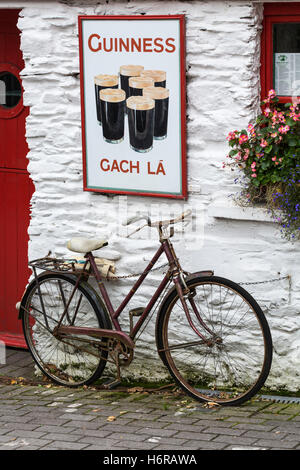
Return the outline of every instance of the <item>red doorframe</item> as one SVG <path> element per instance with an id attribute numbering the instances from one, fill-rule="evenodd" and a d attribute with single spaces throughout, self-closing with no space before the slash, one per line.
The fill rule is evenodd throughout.
<path id="1" fill-rule="evenodd" d="M 5 342 L 6 346 L 26 347 L 18 314 L 15 305 L 20 299 L 28 281 L 30 274 L 28 267 L 28 227 L 30 219 L 30 201 L 34 188 L 27 169 L 28 162 L 27 158 L 28 148 L 25 137 L 25 120 L 29 113 L 29 108 L 24 106 L 22 97 L 23 91 L 19 72 L 25 67 L 20 46 L 20 33 L 17 27 L 19 10 L 11 9 L 0 9 L 0 77 L 3 93 L 0 102 L 0 238 L 0 340 Z M 19 101 L 12 103 L 7 97 L 20 91 Z M 7 75 L 14 79 L 11 83 L 7 78 Z"/>
<path id="2" fill-rule="evenodd" d="M 273 24 L 276 23 L 300 22 L 300 2 L 284 2 L 280 3 L 264 3 L 264 11 L 263 28 L 261 40 L 261 99 L 263 100 L 267 95 L 269 90 L 273 88 Z M 279 97 L 279 101 L 283 103 L 291 102 L 292 97 L 285 96 L 283 97 Z"/>

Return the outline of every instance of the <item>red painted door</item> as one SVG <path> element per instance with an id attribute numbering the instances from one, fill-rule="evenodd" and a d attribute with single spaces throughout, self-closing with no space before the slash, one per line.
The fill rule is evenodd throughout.
<path id="1" fill-rule="evenodd" d="M 25 347 L 21 325 L 15 305 L 20 300 L 30 274 L 27 264 L 28 241 L 29 209 L 30 200 L 33 190 L 33 185 L 27 170 L 28 161 L 26 157 L 28 150 L 25 138 L 25 119 L 29 112 L 29 108 L 23 106 L 21 79 L 19 75 L 24 66 L 20 45 L 20 33 L 17 27 L 18 15 L 19 11 L 0 9 L 0 339 L 10 346 Z"/>

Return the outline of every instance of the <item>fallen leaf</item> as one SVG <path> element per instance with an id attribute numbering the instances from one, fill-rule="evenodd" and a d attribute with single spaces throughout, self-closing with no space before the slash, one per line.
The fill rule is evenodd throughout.
<path id="1" fill-rule="evenodd" d="M 122 415 L 128 413 L 128 411 L 120 411 L 120 415 Z"/>
<path id="2" fill-rule="evenodd" d="M 220 405 L 220 404 L 213 402 L 208 402 L 203 406 L 206 408 L 211 408 L 209 409 L 213 408 L 221 406 Z"/>
<path id="3" fill-rule="evenodd" d="M 10 384 L 12 385 L 17 384 L 17 381 L 13 379 L 14 380 L 11 380 Z"/>
<path id="4" fill-rule="evenodd" d="M 107 419 L 108 422 L 111 422 L 117 419 L 116 418 L 115 416 L 109 416 Z"/>
<path id="5" fill-rule="evenodd" d="M 128 389 L 128 392 L 130 393 L 141 392 L 145 390 L 141 387 L 135 387 Z"/>

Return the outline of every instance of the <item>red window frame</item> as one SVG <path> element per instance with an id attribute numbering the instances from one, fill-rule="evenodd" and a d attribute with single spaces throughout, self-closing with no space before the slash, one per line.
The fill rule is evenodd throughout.
<path id="1" fill-rule="evenodd" d="M 268 91 L 274 87 L 273 83 L 273 23 L 285 23 L 300 22 L 300 3 L 286 2 L 280 3 L 268 3 L 264 4 L 264 13 L 263 28 L 261 44 L 261 95 L 262 101 L 267 95 Z M 279 101 L 282 103 L 290 102 L 292 97 L 286 96 L 279 96 Z"/>

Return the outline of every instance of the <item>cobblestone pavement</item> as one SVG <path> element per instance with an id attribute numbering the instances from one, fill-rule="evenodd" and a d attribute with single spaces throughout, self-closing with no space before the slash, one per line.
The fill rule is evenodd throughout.
<path id="1" fill-rule="evenodd" d="M 253 400 L 240 407 L 220 407 L 210 409 L 171 389 L 151 392 L 136 386 L 126 391 L 119 389 L 105 391 L 93 387 L 74 389 L 59 387 L 47 382 L 39 382 L 34 378 L 32 359 L 27 351 L 8 349 L 6 364 L 0 366 L 0 450 L 58 449 L 69 450 L 167 450 L 242 450 L 246 449 L 287 450 L 300 450 L 300 404 L 276 403 L 269 401 Z"/>

